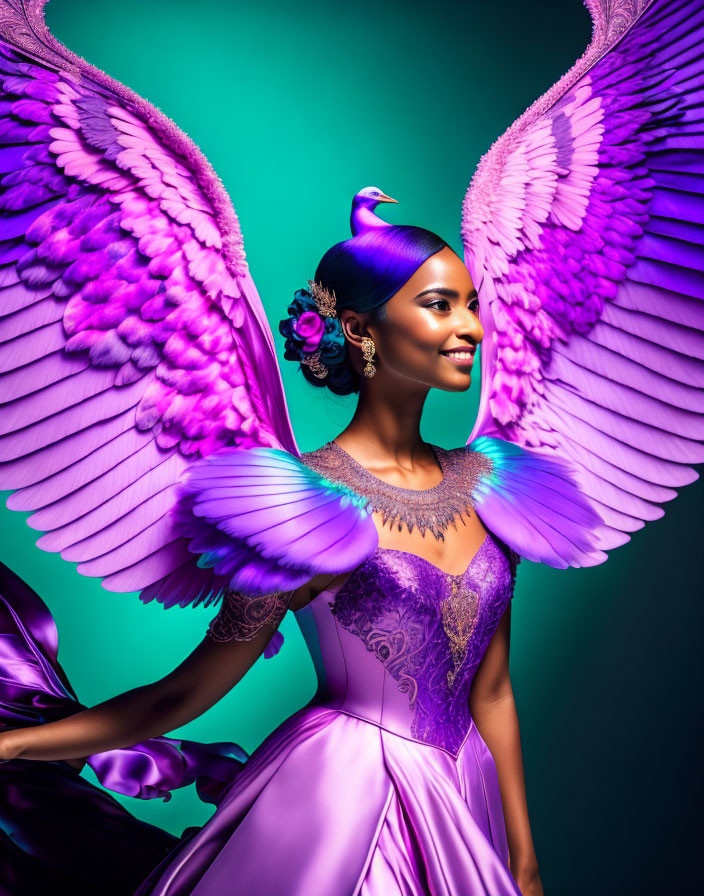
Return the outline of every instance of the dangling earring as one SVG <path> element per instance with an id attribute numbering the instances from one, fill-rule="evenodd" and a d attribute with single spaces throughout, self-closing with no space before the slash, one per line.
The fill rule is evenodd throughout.
<path id="1" fill-rule="evenodd" d="M 363 337 L 362 342 L 362 351 L 365 362 L 364 373 L 366 377 L 370 378 L 374 376 L 376 372 L 376 368 L 373 362 L 373 358 L 375 351 L 375 345 L 373 339 L 369 337 Z"/>

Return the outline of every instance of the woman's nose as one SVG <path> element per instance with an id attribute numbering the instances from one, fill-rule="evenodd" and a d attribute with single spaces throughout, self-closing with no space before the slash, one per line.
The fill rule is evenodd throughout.
<path id="1" fill-rule="evenodd" d="M 479 318 L 479 314 L 464 308 L 461 319 L 458 323 L 457 333 L 458 337 L 470 338 L 474 342 L 478 344 L 482 341 L 484 333 L 484 329 Z"/>

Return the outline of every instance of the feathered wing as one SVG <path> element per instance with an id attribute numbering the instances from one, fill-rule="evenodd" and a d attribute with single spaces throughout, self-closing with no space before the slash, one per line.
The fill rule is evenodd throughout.
<path id="1" fill-rule="evenodd" d="M 481 160 L 464 200 L 462 229 L 466 262 L 478 292 L 483 325 L 481 405 L 470 443 L 481 437 L 509 442 L 548 463 L 552 458 L 572 467 L 572 478 L 594 514 L 588 527 L 564 510 L 563 531 L 572 540 L 587 534 L 590 544 L 561 552 L 572 565 L 589 565 L 606 560 L 605 551 L 627 541 L 631 532 L 665 513 L 660 505 L 676 496 L 675 489 L 698 478 L 691 465 L 704 462 L 704 3 L 698 0 L 585 0 L 594 20 L 593 42 L 572 69 L 514 123 Z M 489 517 L 505 523 L 509 512 L 488 489 Z M 554 509 L 555 491 L 531 484 L 533 498 Z"/>
<path id="2" fill-rule="evenodd" d="M 160 111 L 59 44 L 43 23 L 44 0 L 0 1 L 0 421 L 0 488 L 15 490 L 7 506 L 33 512 L 28 525 L 44 532 L 37 545 L 78 563 L 79 573 L 100 577 L 108 591 L 141 591 L 142 599 L 182 605 L 215 600 L 229 581 L 210 566 L 197 565 L 188 527 L 178 527 L 172 509 L 192 464 L 234 449 L 269 447 L 299 456 L 289 420 L 271 332 L 246 263 L 238 221 L 223 186 L 198 148 Z"/>
<path id="3" fill-rule="evenodd" d="M 201 555 L 200 564 L 211 568 L 235 590 L 254 596 L 295 589 L 319 573 L 338 574 L 353 569 L 378 548 L 378 535 L 365 499 L 344 486 L 326 479 L 287 452 L 269 448 L 237 449 L 207 458 L 192 467 L 182 487 L 176 516 L 178 523 L 191 539 L 191 549 Z"/>

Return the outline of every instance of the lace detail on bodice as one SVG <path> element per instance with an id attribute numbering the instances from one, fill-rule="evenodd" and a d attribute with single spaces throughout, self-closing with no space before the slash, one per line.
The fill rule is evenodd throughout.
<path id="1" fill-rule="evenodd" d="M 467 646 L 475 626 L 477 618 L 479 597 L 477 592 L 472 589 L 462 587 L 462 576 L 450 576 L 448 580 L 450 591 L 449 595 L 442 600 L 440 605 L 443 628 L 448 638 L 453 666 L 447 673 L 448 686 L 452 689 L 456 677 L 464 662 L 467 652 Z"/>
<path id="2" fill-rule="evenodd" d="M 224 594 L 219 612 L 210 623 L 206 636 L 215 641 L 223 642 L 233 640 L 252 640 L 264 626 L 269 625 L 274 629 L 278 627 L 286 613 L 294 592 L 277 592 L 257 597 L 248 597 L 228 589 Z"/>
<path id="3" fill-rule="evenodd" d="M 469 692 L 472 679 L 512 595 L 513 579 L 509 549 L 489 533 L 465 573 L 459 576 L 449 575 L 422 558 L 408 552 L 381 548 L 351 574 L 330 605 L 332 613 L 343 628 L 362 639 L 369 651 L 373 652 L 408 698 L 412 714 L 411 732 L 413 737 L 454 752 L 458 750 L 470 726 Z"/>
<path id="4" fill-rule="evenodd" d="M 371 509 L 382 514 L 383 524 L 397 525 L 399 531 L 405 523 L 410 533 L 416 526 L 423 536 L 428 529 L 437 540 L 444 540 L 444 530 L 472 508 L 472 495 L 480 474 L 489 475 L 493 462 L 486 454 L 464 448 L 449 450 L 436 446 L 431 446 L 443 473 L 443 480 L 437 485 L 427 490 L 412 490 L 392 485 L 379 479 L 362 466 L 335 442 L 331 441 L 314 451 L 303 454 L 300 459 L 323 477 L 346 486 L 367 500 Z"/>

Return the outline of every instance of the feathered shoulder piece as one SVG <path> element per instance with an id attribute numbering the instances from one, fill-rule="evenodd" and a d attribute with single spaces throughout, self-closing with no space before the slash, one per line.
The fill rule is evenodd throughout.
<path id="1" fill-rule="evenodd" d="M 478 453 L 488 459 L 490 463 L 480 465 L 472 491 L 472 503 L 483 523 L 521 557 L 559 568 L 590 566 L 603 562 L 607 557 L 597 546 L 604 523 L 578 485 L 574 470 L 568 461 L 497 438 L 482 436 L 473 440 L 467 448 L 467 452 Z"/>
<path id="2" fill-rule="evenodd" d="M 272 448 L 232 449 L 192 464 L 181 487 L 176 510 L 176 524 L 189 543 L 190 550 L 201 555 L 198 562 L 201 567 L 212 567 L 218 582 L 232 590 L 251 596 L 261 596 L 276 592 L 293 590 L 320 573 L 336 574 L 352 570 L 377 549 L 378 537 L 364 498 L 345 486 L 325 478 L 290 453 Z"/>

